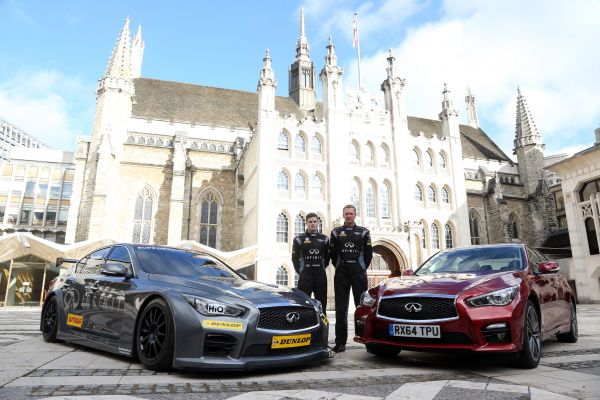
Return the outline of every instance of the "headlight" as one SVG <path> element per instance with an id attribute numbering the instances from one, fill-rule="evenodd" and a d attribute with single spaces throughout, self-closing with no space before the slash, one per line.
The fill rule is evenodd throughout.
<path id="1" fill-rule="evenodd" d="M 236 306 L 213 300 L 190 295 L 184 294 L 183 296 L 187 301 L 191 305 L 199 312 L 204 315 L 211 316 L 217 315 L 237 317 L 242 316 L 246 312 L 246 308 L 241 306 Z"/>
<path id="2" fill-rule="evenodd" d="M 469 305 L 473 307 L 488 306 L 504 306 L 509 304 L 513 301 L 516 296 L 518 292 L 519 286 L 511 287 L 495 291 L 482 295 L 470 298 L 466 300 Z"/>
<path id="3" fill-rule="evenodd" d="M 376 300 L 367 292 L 369 291 L 364 291 L 360 298 L 360 305 L 362 306 L 371 307 L 375 304 Z"/>

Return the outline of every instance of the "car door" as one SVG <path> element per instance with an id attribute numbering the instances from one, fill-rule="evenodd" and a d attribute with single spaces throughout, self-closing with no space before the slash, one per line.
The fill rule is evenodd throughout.
<path id="1" fill-rule="evenodd" d="M 85 256 L 73 267 L 72 273 L 66 277 L 59 289 L 62 300 L 65 317 L 65 325 L 66 331 L 72 334 L 78 335 L 83 333 L 83 318 L 82 314 L 85 306 L 81 294 L 83 293 L 84 281 L 84 274 L 89 256 Z"/>
<path id="2" fill-rule="evenodd" d="M 569 296 L 570 288 L 564 275 L 558 271 L 554 273 L 548 273 L 547 275 L 550 281 L 550 284 L 553 289 L 556 300 L 552 308 L 554 321 L 554 328 L 558 327 L 558 326 L 570 323 L 570 300 Z M 544 261 L 550 261 L 545 256 L 535 249 L 531 249 L 539 258 Z"/>
<path id="3" fill-rule="evenodd" d="M 133 281 L 131 277 L 115 276 L 100 272 L 92 278 L 94 282 L 90 282 L 93 286 L 95 291 L 98 304 L 98 312 L 91 318 L 95 328 L 95 333 L 100 336 L 113 340 L 119 340 L 127 318 L 131 318 L 126 313 L 126 295 L 131 289 L 133 285 Z M 133 274 L 130 255 L 128 249 L 124 246 L 114 245 L 106 257 L 106 264 L 111 263 L 116 263 L 124 266 Z"/>
<path id="4" fill-rule="evenodd" d="M 532 288 L 537 292 L 541 311 L 542 332 L 546 332 L 556 327 L 556 310 L 558 301 L 555 284 L 556 274 L 540 273 L 538 266 L 540 263 L 546 261 L 545 259 L 531 249 L 527 247 L 527 255 L 530 269 L 533 271 L 534 275 L 532 282 Z"/>

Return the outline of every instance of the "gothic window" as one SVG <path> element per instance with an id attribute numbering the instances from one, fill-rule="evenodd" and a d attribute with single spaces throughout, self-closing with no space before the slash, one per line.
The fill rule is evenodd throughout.
<path id="1" fill-rule="evenodd" d="M 423 192 L 420 186 L 417 184 L 415 187 L 414 195 L 414 199 L 419 202 L 423 202 Z"/>
<path id="2" fill-rule="evenodd" d="M 597 180 L 588 182 L 583 186 L 579 192 L 580 201 L 582 202 L 585 201 L 589 201 L 592 194 L 600 192 L 600 179 Z"/>
<path id="3" fill-rule="evenodd" d="M 215 248 L 217 247 L 218 208 L 218 204 L 213 192 L 209 192 L 200 200 L 200 229 L 199 242 L 210 247 Z"/>
<path id="4" fill-rule="evenodd" d="M 150 237 L 152 224 L 153 206 L 153 202 L 154 200 L 152 194 L 148 188 L 144 189 L 138 193 L 135 204 L 133 227 L 133 234 L 132 241 L 135 243 L 141 243 L 146 244 L 150 243 Z"/>
<path id="5" fill-rule="evenodd" d="M 298 288 L 299 274 L 295 273 L 294 274 L 294 288 Z"/>
<path id="6" fill-rule="evenodd" d="M 311 151 L 314 155 L 318 155 L 320 156 L 322 152 L 322 144 L 320 139 L 316 135 L 312 137 L 311 142 Z"/>
<path id="7" fill-rule="evenodd" d="M 432 247 L 436 249 L 439 249 L 440 247 L 439 228 L 434 222 L 431 226 L 431 233 Z"/>
<path id="8" fill-rule="evenodd" d="M 433 159 L 432 155 L 428 150 L 426 153 L 426 164 L 428 168 L 433 168 Z"/>
<path id="9" fill-rule="evenodd" d="M 288 218 L 284 213 L 280 213 L 277 218 L 276 229 L 276 243 L 288 243 Z"/>
<path id="10" fill-rule="evenodd" d="M 471 244 L 473 245 L 477 245 L 481 243 L 479 232 L 479 219 L 477 211 L 476 211 L 472 209 L 469 212 L 469 221 L 471 240 Z"/>
<path id="11" fill-rule="evenodd" d="M 284 266 L 280 266 L 277 270 L 276 275 L 276 284 L 286 286 L 288 285 L 288 274 L 287 270 Z"/>
<path id="12" fill-rule="evenodd" d="M 382 154 L 381 160 L 383 160 L 382 165 L 387 166 L 389 166 L 390 162 L 389 157 L 389 149 L 386 144 L 382 144 L 381 149 L 381 156 Z"/>
<path id="13" fill-rule="evenodd" d="M 421 230 L 421 245 L 423 249 L 425 249 L 427 248 L 427 244 L 426 231 L 424 227 Z"/>
<path id="14" fill-rule="evenodd" d="M 519 228 L 518 219 L 515 213 L 511 213 L 509 216 L 509 234 L 510 238 L 514 239 L 518 239 L 520 237 L 519 234 Z"/>
<path id="15" fill-rule="evenodd" d="M 369 218 L 375 218 L 376 216 L 376 210 L 375 206 L 376 202 L 375 195 L 375 190 L 372 183 L 368 183 L 367 185 L 366 194 L 366 216 Z"/>
<path id="16" fill-rule="evenodd" d="M 295 218 L 294 231 L 294 235 L 297 236 L 305 232 L 306 229 L 305 224 L 305 218 L 300 214 L 298 214 Z"/>
<path id="17" fill-rule="evenodd" d="M 428 198 L 429 202 L 434 203 L 436 203 L 437 202 L 437 198 L 435 189 L 433 186 L 429 186 L 428 189 Z"/>
<path id="18" fill-rule="evenodd" d="M 279 132 L 278 143 L 278 147 L 276 147 L 280 150 L 286 150 L 286 152 L 289 148 L 289 138 L 288 134 L 284 131 Z"/>
<path id="19" fill-rule="evenodd" d="M 449 204 L 450 203 L 449 198 L 449 194 L 447 189 L 446 188 L 442 188 L 441 191 L 441 195 L 442 203 L 447 204 Z"/>
<path id="20" fill-rule="evenodd" d="M 438 156 L 438 165 L 439 169 L 446 169 L 447 165 L 445 156 L 441 151 Z"/>
<path id="21" fill-rule="evenodd" d="M 306 151 L 306 143 L 305 139 L 302 134 L 297 134 L 295 138 L 295 150 L 298 156 L 304 155 Z"/>
<path id="22" fill-rule="evenodd" d="M 278 175 L 277 184 L 277 185 L 278 190 L 288 191 L 289 189 L 289 179 L 287 173 L 284 171 L 280 171 Z"/>
<path id="23" fill-rule="evenodd" d="M 358 145 L 357 143 L 353 141 L 353 142 L 350 143 L 350 161 L 353 162 L 359 162 L 360 160 L 360 155 Z"/>
<path id="24" fill-rule="evenodd" d="M 446 224 L 445 227 L 445 240 L 446 248 L 452 248 L 453 246 L 453 238 L 452 227 L 448 224 Z"/>
<path id="25" fill-rule="evenodd" d="M 367 152 L 366 157 L 367 157 L 366 161 L 372 163 L 375 161 L 375 151 L 373 145 L 370 143 L 368 143 L 367 146 Z"/>
<path id="26" fill-rule="evenodd" d="M 413 165 L 417 167 L 417 168 L 420 166 L 421 162 L 419 152 L 416 150 L 418 149 L 413 149 Z"/>
<path id="27" fill-rule="evenodd" d="M 315 174 L 312 178 L 311 183 L 311 187 L 312 197 L 322 199 L 323 195 L 323 185 L 322 180 L 319 176 L 319 175 Z"/>
<path id="28" fill-rule="evenodd" d="M 389 190 L 388 185 L 384 183 L 381 187 L 380 190 L 380 196 L 381 218 L 384 219 L 390 219 L 390 213 L 389 206 L 390 202 L 389 195 Z"/>
<path id="29" fill-rule="evenodd" d="M 600 251 L 596 233 L 596 229 L 593 218 L 587 218 L 585 221 L 586 235 L 587 235 L 589 254 L 592 255 L 600 254 Z"/>
<path id="30" fill-rule="evenodd" d="M 305 178 L 303 174 L 299 172 L 296 176 L 295 179 L 295 183 L 294 188 L 296 193 L 299 194 L 304 194 L 306 191 L 306 182 Z"/>
<path id="31" fill-rule="evenodd" d="M 322 233 L 323 227 L 323 225 L 322 220 L 320 216 L 317 216 L 318 222 L 317 231 L 318 233 Z"/>
<path id="32" fill-rule="evenodd" d="M 355 180 L 352 181 L 351 194 L 351 199 L 350 203 L 355 206 L 357 217 L 360 213 L 360 190 L 358 182 Z"/>

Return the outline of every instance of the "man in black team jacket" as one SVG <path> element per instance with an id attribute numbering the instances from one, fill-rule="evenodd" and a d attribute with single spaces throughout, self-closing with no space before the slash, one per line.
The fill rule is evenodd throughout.
<path id="1" fill-rule="evenodd" d="M 326 269 L 329 263 L 329 240 L 328 236 L 318 233 L 318 226 L 319 222 L 317 214 L 313 213 L 309 213 L 306 217 L 307 231 L 294 238 L 292 252 L 292 260 L 295 270 L 299 275 L 298 288 L 310 296 L 314 292 L 314 297 L 321 302 L 324 312 L 326 311 L 327 295 L 327 282 Z"/>
<path id="2" fill-rule="evenodd" d="M 335 337 L 335 346 L 332 350 L 337 353 L 345 351 L 345 346 L 348 334 L 347 322 L 350 288 L 353 294 L 355 306 L 359 305 L 360 296 L 368 289 L 366 271 L 372 260 L 372 245 L 369 230 L 355 224 L 356 208 L 352 205 L 348 205 L 343 208 L 344 225 L 333 229 L 331 233 L 330 245 L 331 259 L 335 269 L 334 282 L 336 318 Z"/>

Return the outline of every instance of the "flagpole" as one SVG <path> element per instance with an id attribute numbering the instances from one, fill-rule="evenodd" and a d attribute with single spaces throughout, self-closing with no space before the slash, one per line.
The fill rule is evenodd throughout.
<path id="1" fill-rule="evenodd" d="M 357 50 L 357 55 L 358 77 L 358 89 L 360 90 L 361 86 L 361 82 L 360 63 L 360 46 L 358 30 L 358 17 L 356 12 L 354 15 L 354 40 Z"/>

